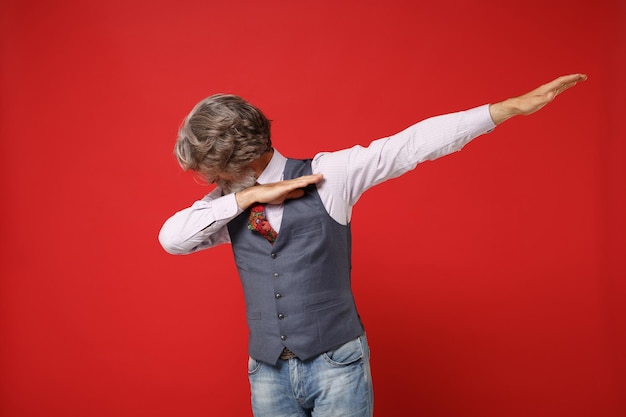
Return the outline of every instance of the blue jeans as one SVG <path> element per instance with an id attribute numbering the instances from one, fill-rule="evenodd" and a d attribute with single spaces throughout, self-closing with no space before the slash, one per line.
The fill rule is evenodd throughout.
<path id="1" fill-rule="evenodd" d="M 306 361 L 302 361 L 297 358 L 281 360 L 274 366 L 249 358 L 248 369 L 252 397 L 252 407 L 254 417 L 371 417 L 373 413 L 373 394 L 369 358 L 369 348 L 364 335 L 337 348 Z"/>

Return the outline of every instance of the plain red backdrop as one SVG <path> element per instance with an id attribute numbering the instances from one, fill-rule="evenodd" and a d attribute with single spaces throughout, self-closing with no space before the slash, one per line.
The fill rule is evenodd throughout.
<path id="1" fill-rule="evenodd" d="M 369 191 L 355 208 L 353 288 L 372 344 L 377 416 L 625 416 L 625 184 L 624 73 L 626 10 L 623 1 L 574 2 L 570 1 L 317 1 L 29 1 L 5 0 L 0 7 L 0 105 L 2 221 L 2 255 L 0 293 L 0 415 L 9 417 L 44 416 L 250 416 L 246 363 L 246 332 L 241 292 L 228 245 L 183 258 L 166 255 L 156 240 L 163 220 L 209 191 L 178 169 L 171 151 L 180 121 L 198 100 L 216 92 L 238 93 L 260 107 L 273 119 L 273 140 L 282 153 L 297 158 L 369 142 L 427 117 L 495 101 L 523 92 L 566 72 L 586 72 L 590 78 L 534 116 L 512 120 L 453 155 L 421 165 L 414 172 Z M 373 232 L 369 223 L 383 221 Z"/>

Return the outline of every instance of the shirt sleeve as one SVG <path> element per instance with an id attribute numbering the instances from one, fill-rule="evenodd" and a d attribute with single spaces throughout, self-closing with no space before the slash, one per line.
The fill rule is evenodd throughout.
<path id="1" fill-rule="evenodd" d="M 191 206 L 176 213 L 165 222 L 159 233 L 159 241 L 166 252 L 173 254 L 186 254 L 205 249 L 225 243 L 230 243 L 230 238 L 227 227 L 227 223 L 243 211 L 238 207 L 234 194 L 221 196 L 221 190 L 216 189 L 202 199 L 195 202 Z"/>
<path id="2" fill-rule="evenodd" d="M 469 110 L 433 117 L 422 121 L 392 136 L 376 140 L 366 147 L 358 146 L 336 152 L 322 153 L 315 156 L 312 167 L 314 173 L 323 173 L 324 181 L 317 189 L 329 213 L 334 219 L 342 224 L 349 222 L 352 207 L 366 190 L 382 182 L 399 176 L 413 169 L 421 162 L 432 160 L 459 150 L 475 137 L 493 130 L 495 126 L 489 112 L 489 104 Z"/>

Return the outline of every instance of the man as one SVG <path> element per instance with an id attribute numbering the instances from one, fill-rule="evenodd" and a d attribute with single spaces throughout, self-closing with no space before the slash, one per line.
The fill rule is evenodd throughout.
<path id="1" fill-rule="evenodd" d="M 471 140 L 515 115 L 528 115 L 542 108 L 562 92 L 587 78 L 581 73 L 561 77 L 524 95 L 465 111 L 427 119 L 395 135 L 372 142 L 366 149 L 359 146 L 331 153 L 319 153 L 310 160 L 287 159 L 271 146 L 270 124 L 261 111 L 237 96 L 216 94 L 200 102 L 183 122 L 175 148 L 175 154 L 182 169 L 195 171 L 217 187 L 201 200 L 167 219 L 158 237 L 165 250 L 173 254 L 186 254 L 225 243 L 231 243 L 244 291 L 249 337 L 249 375 L 254 415 L 272 417 L 291 416 L 342 417 L 372 416 L 373 405 L 368 346 L 364 330 L 356 309 L 350 287 L 351 251 L 350 219 L 353 205 L 368 188 L 412 170 L 417 164 L 458 150 Z"/>

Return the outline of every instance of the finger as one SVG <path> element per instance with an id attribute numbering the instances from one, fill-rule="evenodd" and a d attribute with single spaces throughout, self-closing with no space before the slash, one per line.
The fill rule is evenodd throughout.
<path id="1" fill-rule="evenodd" d="M 562 76 L 558 78 L 561 82 L 562 83 L 566 84 L 567 83 L 574 82 L 583 81 L 587 79 L 587 75 L 583 74 L 571 74 L 563 76 Z"/>
<path id="2" fill-rule="evenodd" d="M 562 76 L 543 86 L 543 89 L 545 92 L 547 100 L 550 101 L 554 99 L 558 95 L 570 88 L 574 86 L 580 81 L 585 81 L 588 77 L 584 74 L 571 74 L 569 75 Z"/>
<path id="3" fill-rule="evenodd" d="M 311 184 L 319 183 L 324 177 L 320 174 L 315 174 L 313 175 L 309 175 L 300 177 L 290 180 L 286 181 L 290 188 L 294 189 L 297 188 L 303 188 Z"/>
<path id="4" fill-rule="evenodd" d="M 307 175 L 299 177 L 294 180 L 298 181 L 302 181 L 307 185 L 320 182 L 323 178 L 323 174 L 309 174 L 311 175 Z"/>
<path id="5" fill-rule="evenodd" d="M 583 74 L 572 74 L 570 75 L 562 76 L 553 81 L 554 87 L 559 93 L 568 89 L 574 86 L 580 81 L 585 81 L 587 78 L 587 76 Z"/>

